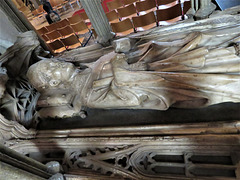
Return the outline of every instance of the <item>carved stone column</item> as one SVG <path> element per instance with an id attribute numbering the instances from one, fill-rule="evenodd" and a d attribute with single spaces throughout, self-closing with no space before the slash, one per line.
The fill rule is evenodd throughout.
<path id="1" fill-rule="evenodd" d="M 88 16 L 92 24 L 92 25 L 96 32 L 98 36 L 98 42 L 101 44 L 106 45 L 104 46 L 109 45 L 110 40 L 114 37 L 114 35 L 110 26 L 107 18 L 99 0 L 90 0 L 92 1 L 86 0 L 80 0 L 80 1 Z"/>
<path id="2" fill-rule="evenodd" d="M 194 15 L 196 11 L 195 6 L 195 0 L 191 0 L 191 7 L 186 14 L 192 16 Z"/>
<path id="3" fill-rule="evenodd" d="M 195 12 L 195 7 L 194 2 L 196 1 L 192 0 L 191 1 L 191 7 Z"/>
<path id="4" fill-rule="evenodd" d="M 197 11 L 199 8 L 199 0 L 195 0 L 195 10 Z"/>

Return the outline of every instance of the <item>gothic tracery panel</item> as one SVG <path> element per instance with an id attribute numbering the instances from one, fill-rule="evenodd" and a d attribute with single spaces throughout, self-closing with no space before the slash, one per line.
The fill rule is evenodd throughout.
<path id="1" fill-rule="evenodd" d="M 195 152 L 182 149 L 182 151 L 176 150 L 167 153 L 158 149 L 158 146 L 144 146 L 134 145 L 136 146 L 98 148 L 85 151 L 78 150 L 74 151 L 69 151 L 65 154 L 63 166 L 65 167 L 66 172 L 71 172 L 71 173 L 77 169 L 90 169 L 95 172 L 105 175 L 127 178 L 134 179 L 144 179 L 155 178 L 157 179 L 166 177 L 191 178 L 202 177 L 200 178 L 209 177 L 219 177 L 231 179 L 237 179 L 238 177 L 240 154 L 232 152 L 226 153 L 217 153 L 210 150 L 203 152 L 197 151 Z"/>

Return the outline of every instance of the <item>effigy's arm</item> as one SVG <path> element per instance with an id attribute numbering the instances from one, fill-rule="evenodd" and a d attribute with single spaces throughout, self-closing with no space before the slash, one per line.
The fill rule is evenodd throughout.
<path id="1" fill-rule="evenodd" d="M 118 83 L 118 77 L 116 77 L 116 73 L 122 69 L 123 70 L 127 70 L 127 71 L 132 67 L 128 65 L 127 60 L 124 54 L 110 54 L 104 56 L 108 59 L 109 57 L 107 56 L 111 56 L 110 63 L 107 60 L 106 63 L 108 65 L 110 65 L 111 69 L 111 76 L 109 76 L 110 74 L 107 69 L 103 68 L 103 70 L 99 64 L 98 63 L 97 69 L 101 68 L 101 74 L 97 79 L 93 81 L 89 96 L 87 103 L 87 106 L 91 108 L 104 108 L 108 109 L 125 108 L 135 107 L 135 106 L 139 105 L 139 100 L 137 96 L 127 88 L 125 88 L 119 84 Z M 126 73 L 124 77 L 122 76 L 123 79 L 129 75 L 127 74 Z M 103 75 L 104 73 L 105 71 L 108 76 Z M 95 72 L 95 69 L 92 71 Z M 105 67 L 104 64 L 103 67 Z M 92 74 L 95 75 L 95 73 Z"/>
<path id="2" fill-rule="evenodd" d="M 240 64 L 239 50 L 239 45 L 235 44 L 227 48 L 218 48 L 209 50 L 205 47 L 200 48 L 187 52 L 181 53 L 163 60 L 151 63 L 148 64 L 149 70 L 153 71 L 166 72 L 184 72 L 207 73 L 219 73 L 223 74 L 228 73 L 240 73 L 240 68 L 239 64 Z"/>
<path id="3" fill-rule="evenodd" d="M 161 37 L 163 38 L 152 40 L 147 43 L 139 45 L 137 51 L 129 52 L 127 56 L 130 62 L 142 61 L 147 63 L 151 63 L 163 60 L 176 55 L 193 50 L 197 48 L 204 47 L 211 49 L 218 47 L 222 47 L 224 48 L 229 46 L 233 42 L 238 42 L 240 34 L 240 26 L 234 26 L 232 27 L 226 27 L 228 28 L 210 30 L 203 32 L 195 32 L 191 33 L 186 31 L 187 32 L 182 32 L 178 34 L 171 34 L 171 36 Z"/>

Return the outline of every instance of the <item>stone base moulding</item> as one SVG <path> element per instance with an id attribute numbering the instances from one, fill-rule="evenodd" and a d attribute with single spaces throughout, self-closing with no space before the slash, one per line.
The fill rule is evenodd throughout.
<path id="1" fill-rule="evenodd" d="M 43 161 L 56 160 L 61 162 L 66 174 L 81 176 L 88 174 L 88 178 L 98 175 L 104 177 L 108 176 L 116 179 L 120 178 L 139 179 L 190 179 L 194 178 L 201 179 L 211 179 L 211 178 L 228 180 L 239 179 L 240 171 L 240 136 L 238 135 L 200 135 L 178 136 L 169 136 L 161 137 L 157 136 L 145 137 L 93 138 L 65 138 L 25 140 L 10 141 L 8 145 L 11 148 L 30 157 Z"/>
<path id="2" fill-rule="evenodd" d="M 149 125 L 121 127 L 108 127 L 86 128 L 71 129 L 59 130 L 39 130 L 36 135 L 36 138 L 52 138 L 85 137 L 99 137 L 128 136 L 132 136 L 167 135 L 181 135 L 214 134 L 235 134 L 239 133 L 240 129 L 240 121 L 233 121 L 229 122 L 220 122 L 198 123 L 192 123 L 181 125 L 183 124 L 163 125 Z"/>

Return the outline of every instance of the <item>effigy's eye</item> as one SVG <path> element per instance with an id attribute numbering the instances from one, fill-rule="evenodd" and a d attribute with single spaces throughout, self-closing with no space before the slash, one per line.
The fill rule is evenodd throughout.
<path id="1" fill-rule="evenodd" d="M 52 80 L 49 82 L 50 86 L 56 86 L 61 82 L 56 80 Z"/>

